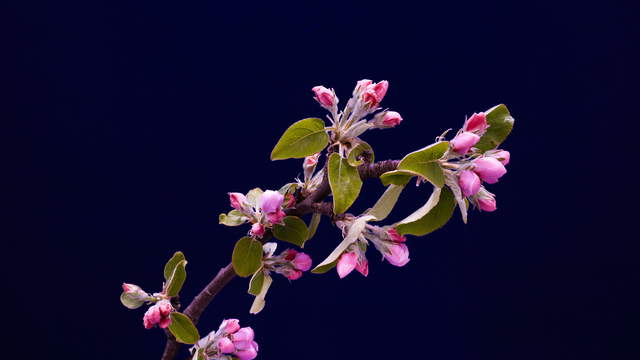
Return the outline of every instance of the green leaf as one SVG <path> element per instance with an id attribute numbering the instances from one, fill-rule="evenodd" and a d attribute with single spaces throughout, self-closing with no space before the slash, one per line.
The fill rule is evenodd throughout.
<path id="1" fill-rule="evenodd" d="M 182 252 L 178 251 L 179 252 L 175 252 L 171 259 L 165 264 L 164 271 L 164 276 L 165 280 L 168 280 L 171 275 L 172 275 L 175 268 L 180 261 L 185 260 L 185 256 Z"/>
<path id="2" fill-rule="evenodd" d="M 367 143 L 361 140 L 353 147 L 350 151 L 347 157 L 347 160 L 350 165 L 356 167 L 360 165 L 364 162 L 360 157 L 362 155 L 369 156 L 368 160 L 371 162 L 375 162 L 375 156 L 372 147 Z"/>
<path id="3" fill-rule="evenodd" d="M 395 185 L 404 186 L 410 181 L 412 177 L 417 176 L 422 176 L 419 174 L 411 171 L 405 170 L 394 170 L 383 173 L 379 178 L 385 187 L 391 184 Z"/>
<path id="4" fill-rule="evenodd" d="M 238 226 L 243 224 L 249 219 L 239 211 L 234 209 L 227 214 L 223 213 L 219 215 L 219 223 L 228 226 Z"/>
<path id="5" fill-rule="evenodd" d="M 271 154 L 271 160 L 279 160 L 291 158 L 302 158 L 314 154 L 323 150 L 328 145 L 329 137 L 325 129 L 325 125 L 324 121 L 318 118 L 306 118 L 291 125 L 284 133 L 274 148 Z"/>
<path id="6" fill-rule="evenodd" d="M 408 234 L 420 236 L 425 235 L 445 225 L 452 215 L 455 208 L 455 199 L 450 189 L 446 187 L 441 188 L 434 188 L 434 191 L 426 204 L 411 215 L 397 224 L 396 229 L 401 234 Z"/>
<path id="7" fill-rule="evenodd" d="M 490 109 L 485 112 L 488 125 L 489 125 L 486 132 L 475 146 L 475 147 L 484 152 L 498 147 L 509 135 L 514 125 L 514 119 L 510 114 L 507 108 L 503 103 Z"/>
<path id="8" fill-rule="evenodd" d="M 120 300 L 122 304 L 126 307 L 130 309 L 136 309 L 140 307 L 144 304 L 145 301 L 141 300 L 136 296 L 138 295 L 127 293 L 128 292 L 123 292 L 120 297 Z"/>
<path id="9" fill-rule="evenodd" d="M 357 168 L 350 166 L 348 162 L 336 153 L 332 153 L 329 158 L 328 171 L 328 178 L 333 197 L 333 209 L 335 214 L 341 214 L 347 211 L 348 209 L 358 197 L 362 184 Z"/>
<path id="10" fill-rule="evenodd" d="M 257 296 L 260 292 L 263 286 L 263 284 L 265 277 L 265 272 L 260 269 L 259 270 L 255 272 L 250 281 L 248 293 Z"/>
<path id="11" fill-rule="evenodd" d="M 381 221 L 385 219 L 391 212 L 404 188 L 404 186 L 400 186 L 391 184 L 386 190 L 373 207 L 365 213 L 374 216 L 376 221 Z"/>
<path id="12" fill-rule="evenodd" d="M 308 227 L 308 232 L 307 241 L 311 239 L 315 234 L 321 220 L 322 216 L 320 213 L 313 213 L 311 220 Z"/>
<path id="13" fill-rule="evenodd" d="M 181 260 L 175 267 L 172 274 L 170 276 L 165 285 L 165 294 L 169 296 L 177 296 L 181 289 L 186 279 L 186 269 L 185 269 L 187 262 L 186 260 Z"/>
<path id="14" fill-rule="evenodd" d="M 254 188 L 248 192 L 246 196 L 247 200 L 247 204 L 248 202 L 252 207 L 257 208 L 259 198 L 260 198 L 263 193 L 263 190 L 259 188 Z"/>
<path id="15" fill-rule="evenodd" d="M 282 195 L 293 194 L 295 193 L 298 187 L 298 184 L 296 183 L 288 183 L 284 185 L 278 190 Z"/>
<path id="16" fill-rule="evenodd" d="M 312 271 L 314 273 L 323 273 L 334 267 L 338 259 L 347 248 L 354 242 L 355 242 L 364 229 L 367 222 L 375 219 L 375 217 L 371 215 L 364 215 L 354 220 L 349 229 L 345 238 L 332 252 L 326 259 L 315 267 Z"/>
<path id="17" fill-rule="evenodd" d="M 186 344 L 193 344 L 197 342 L 200 338 L 200 336 L 197 329 L 194 325 L 189 317 L 179 312 L 172 312 L 170 316 L 171 316 L 171 323 L 169 326 L 170 331 L 175 337 L 178 342 Z"/>
<path id="18" fill-rule="evenodd" d="M 272 283 L 272 278 L 267 274 L 265 274 L 261 289 L 257 296 L 256 296 L 252 305 L 250 309 L 250 314 L 256 314 L 260 312 L 264 308 L 265 304 L 265 298 L 269 288 Z"/>
<path id="19" fill-rule="evenodd" d="M 260 267 L 262 263 L 262 256 L 263 252 L 261 243 L 253 238 L 247 236 L 238 240 L 234 248 L 232 256 L 232 263 L 237 276 L 246 277 L 255 273 Z"/>
<path id="20" fill-rule="evenodd" d="M 307 239 L 309 232 L 306 225 L 304 221 L 298 217 L 294 216 L 287 216 L 283 219 L 284 225 L 274 225 L 272 230 L 273 234 L 277 239 L 291 243 L 300 247 L 304 247 L 304 243 Z"/>
<path id="21" fill-rule="evenodd" d="M 437 187 L 442 187 L 444 184 L 444 176 L 443 171 L 438 160 L 441 158 L 448 149 L 449 143 L 445 141 L 441 141 L 428 146 L 424 148 L 406 155 L 401 161 L 398 166 L 398 170 L 406 170 L 414 172 L 420 175 L 428 180 Z"/>

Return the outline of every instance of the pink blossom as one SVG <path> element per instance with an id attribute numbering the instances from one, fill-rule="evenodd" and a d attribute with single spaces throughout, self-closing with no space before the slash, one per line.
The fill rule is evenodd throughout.
<path id="1" fill-rule="evenodd" d="M 464 196 L 467 197 L 475 195 L 479 191 L 481 184 L 480 178 L 472 171 L 466 170 L 460 171 L 458 182 Z"/>
<path id="2" fill-rule="evenodd" d="M 480 176 L 482 180 L 490 184 L 496 183 L 500 177 L 504 175 L 507 171 L 502 163 L 498 160 L 492 157 L 483 157 L 477 159 L 473 161 L 474 166 L 473 171 Z"/>
<path id="3" fill-rule="evenodd" d="M 368 276 L 369 270 L 368 264 L 368 260 L 365 258 L 361 258 L 356 264 L 355 269 L 359 272 L 364 276 Z"/>
<path id="4" fill-rule="evenodd" d="M 400 124 L 403 119 L 398 112 L 392 111 L 387 111 L 382 113 L 381 112 L 381 116 L 376 116 L 374 119 L 374 125 L 379 128 L 389 128 L 394 127 Z"/>
<path id="5" fill-rule="evenodd" d="M 480 140 L 480 136 L 477 135 L 471 132 L 462 132 L 455 137 L 451 142 L 451 146 L 454 151 L 459 154 L 465 154 Z"/>
<path id="6" fill-rule="evenodd" d="M 256 358 L 257 356 L 257 348 L 256 348 L 252 346 L 244 350 L 240 350 L 236 351 L 235 356 L 240 360 L 252 360 Z"/>
<path id="7" fill-rule="evenodd" d="M 397 244 L 397 243 L 388 247 L 389 253 L 385 253 L 384 256 L 391 264 L 399 267 L 403 266 L 409 262 L 409 252 L 408 247 L 404 244 Z"/>
<path id="8" fill-rule="evenodd" d="M 287 249 L 281 253 L 282 256 L 285 260 L 289 261 L 293 261 L 298 253 L 299 252 L 293 249 Z"/>
<path id="9" fill-rule="evenodd" d="M 232 341 L 227 337 L 222 337 L 218 342 L 218 348 L 220 352 L 230 354 L 236 351 L 236 349 Z"/>
<path id="10" fill-rule="evenodd" d="M 352 251 L 347 253 L 343 253 L 339 259 L 337 265 L 337 271 L 340 278 L 343 278 L 353 271 L 356 266 L 357 262 L 358 255 Z"/>
<path id="11" fill-rule="evenodd" d="M 367 79 L 363 79 L 363 80 L 358 81 L 354 90 L 353 95 L 355 97 L 357 96 L 367 89 L 367 88 L 372 82 L 372 81 Z"/>
<path id="12" fill-rule="evenodd" d="M 387 233 L 393 242 L 404 242 L 406 241 L 406 237 L 398 233 L 397 229 L 395 228 L 389 228 L 387 231 Z"/>
<path id="13" fill-rule="evenodd" d="M 267 217 L 268 221 L 272 224 L 280 224 L 286 215 L 281 209 L 279 209 L 275 212 L 269 213 L 267 213 Z"/>
<path id="14" fill-rule="evenodd" d="M 303 167 L 312 167 L 316 166 L 317 163 L 320 155 L 320 153 L 316 153 L 316 154 L 309 156 L 305 157 Z"/>
<path id="15" fill-rule="evenodd" d="M 371 107 L 377 107 L 385 96 L 388 88 L 388 81 L 382 81 L 380 82 L 367 85 L 367 86 L 363 94 L 363 101 L 371 105 Z"/>
<path id="16" fill-rule="evenodd" d="M 247 199 L 246 198 L 244 194 L 236 192 L 235 192 L 227 194 L 229 195 L 231 207 L 232 207 L 237 210 L 241 211 L 243 207 L 243 204 L 245 204 Z"/>
<path id="17" fill-rule="evenodd" d="M 263 224 L 259 223 L 254 223 L 251 228 L 250 233 L 252 236 L 257 237 L 261 237 L 263 236 L 265 232 L 265 228 Z"/>
<path id="18" fill-rule="evenodd" d="M 265 213 L 271 213 L 275 212 L 280 209 L 284 200 L 284 196 L 278 191 L 267 190 L 260 196 L 259 201 L 259 206 L 261 210 Z"/>
<path id="19" fill-rule="evenodd" d="M 495 211 L 497 209 L 496 204 L 495 196 L 487 191 L 481 191 L 477 197 L 476 199 L 477 201 L 478 206 L 482 211 L 491 212 Z"/>
<path id="20" fill-rule="evenodd" d="M 303 272 L 299 270 L 293 269 L 290 270 L 283 273 L 289 280 L 296 280 L 300 278 L 303 274 Z"/>
<path id="21" fill-rule="evenodd" d="M 167 300 L 160 300 L 154 305 L 150 307 L 145 313 L 143 317 L 143 323 L 145 328 L 150 329 L 155 325 L 159 325 L 159 327 L 164 328 L 168 327 L 171 322 L 170 314 L 173 310 L 171 303 Z"/>
<path id="22" fill-rule="evenodd" d="M 316 99 L 322 106 L 327 107 L 332 107 L 335 103 L 335 94 L 330 90 L 322 86 L 316 86 L 312 88 L 312 90 L 316 97 Z"/>
<path id="23" fill-rule="evenodd" d="M 295 268 L 301 271 L 307 271 L 311 268 L 312 264 L 312 260 L 309 255 L 301 252 L 296 254 L 294 259 L 292 260 L 292 264 L 293 264 Z"/>
<path id="24" fill-rule="evenodd" d="M 234 343 L 239 342 L 252 342 L 254 339 L 254 332 L 252 328 L 250 327 L 245 327 L 241 328 L 231 336 Z"/>
<path id="25" fill-rule="evenodd" d="M 237 319 L 227 319 L 222 322 L 220 328 L 228 334 L 232 334 L 236 332 L 240 329 L 239 320 Z"/>
<path id="26" fill-rule="evenodd" d="M 475 113 L 470 117 L 466 120 L 464 125 L 463 130 L 469 132 L 483 133 L 486 129 L 488 127 L 486 119 L 486 116 L 484 112 Z"/>
<path id="27" fill-rule="evenodd" d="M 503 150 L 498 150 L 498 151 L 490 155 L 490 156 L 495 158 L 498 160 L 505 166 L 510 162 L 510 155 L 509 151 Z"/>

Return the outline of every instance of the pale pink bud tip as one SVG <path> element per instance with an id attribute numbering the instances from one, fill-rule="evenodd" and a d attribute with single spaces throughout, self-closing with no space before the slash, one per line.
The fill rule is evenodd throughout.
<path id="1" fill-rule="evenodd" d="M 383 118 L 382 123 L 384 126 L 389 127 L 394 127 L 400 124 L 403 119 L 402 118 L 398 112 L 392 111 L 387 111 Z"/>
<path id="2" fill-rule="evenodd" d="M 265 228 L 263 224 L 258 223 L 254 223 L 251 228 L 250 233 L 252 236 L 257 237 L 262 237 L 265 233 Z"/>
<path id="3" fill-rule="evenodd" d="M 495 198 L 491 197 L 479 197 L 477 200 L 479 208 L 483 211 L 490 212 L 497 210 Z"/>
<path id="4" fill-rule="evenodd" d="M 222 323 L 220 327 L 228 334 L 232 334 L 236 332 L 240 329 L 239 320 L 237 319 L 227 319 L 222 322 Z"/>
<path id="5" fill-rule="evenodd" d="M 406 237 L 400 234 L 399 233 L 396 228 L 389 228 L 387 231 L 387 233 L 392 241 L 397 242 L 404 242 L 406 241 Z"/>
<path id="6" fill-rule="evenodd" d="M 472 171 L 466 170 L 460 171 L 459 180 L 459 185 L 465 197 L 473 196 L 479 191 L 481 184 L 480 178 Z"/>
<path id="7" fill-rule="evenodd" d="M 236 351 L 236 349 L 233 343 L 230 339 L 226 337 L 221 337 L 218 343 L 218 348 L 222 353 L 226 353 L 230 354 Z"/>
<path id="8" fill-rule="evenodd" d="M 307 271 L 311 268 L 312 264 L 312 260 L 309 255 L 308 255 L 304 253 L 297 253 L 292 261 L 293 264 L 295 268 L 301 271 Z"/>
<path id="9" fill-rule="evenodd" d="M 260 197 L 259 202 L 259 206 L 264 213 L 274 213 L 280 209 L 284 200 L 284 195 L 277 191 L 267 190 Z"/>
<path id="10" fill-rule="evenodd" d="M 128 293 L 132 293 L 135 292 L 141 288 L 136 285 L 132 284 L 123 283 L 122 286 L 123 291 Z"/>
<path id="11" fill-rule="evenodd" d="M 469 132 L 477 132 L 481 133 L 485 131 L 487 127 L 486 115 L 483 111 L 479 113 L 475 113 L 469 118 L 467 120 L 464 125 L 463 130 Z"/>
<path id="12" fill-rule="evenodd" d="M 244 194 L 239 193 L 235 192 L 236 193 L 229 193 L 230 202 L 231 206 L 232 207 L 237 210 L 242 210 L 243 205 L 246 201 L 246 198 Z"/>
<path id="13" fill-rule="evenodd" d="M 337 264 L 337 271 L 340 278 L 343 278 L 353 271 L 356 266 L 358 257 L 356 253 L 350 252 L 342 254 Z"/>
<path id="14" fill-rule="evenodd" d="M 334 93 L 330 90 L 322 86 L 317 86 L 312 88 L 312 90 L 316 96 L 316 100 L 322 105 L 326 107 L 331 107 L 334 105 L 335 97 Z"/>
<path id="15" fill-rule="evenodd" d="M 455 137 L 451 142 L 451 146 L 454 151 L 459 154 L 465 154 L 480 140 L 480 136 L 470 132 L 462 132 Z"/>
<path id="16" fill-rule="evenodd" d="M 390 264 L 400 267 L 406 265 L 409 261 L 409 252 L 408 247 L 404 244 L 395 244 L 388 247 L 389 253 L 385 253 L 384 256 Z"/>
<path id="17" fill-rule="evenodd" d="M 473 169 L 475 173 L 479 175 L 482 180 L 490 184 L 496 183 L 500 177 L 504 175 L 507 171 L 503 164 L 498 160 L 492 157 L 483 157 L 477 159 L 473 161 L 474 165 L 475 165 Z"/>

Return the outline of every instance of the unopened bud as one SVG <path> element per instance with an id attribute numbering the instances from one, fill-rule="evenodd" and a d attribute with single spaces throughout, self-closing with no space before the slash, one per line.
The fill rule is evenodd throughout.
<path id="1" fill-rule="evenodd" d="M 329 108 L 333 107 L 333 105 L 337 103 L 336 98 L 334 92 L 330 90 L 323 86 L 318 86 L 311 88 L 315 95 L 315 99 L 324 107 Z"/>

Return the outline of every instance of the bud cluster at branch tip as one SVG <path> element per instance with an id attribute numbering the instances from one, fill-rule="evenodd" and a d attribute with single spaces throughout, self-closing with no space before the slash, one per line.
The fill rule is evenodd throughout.
<path id="1" fill-rule="evenodd" d="M 200 339 L 190 350 L 194 360 L 203 358 L 206 360 L 230 360 L 234 359 L 243 360 L 252 360 L 256 358 L 258 353 L 259 347 L 257 343 L 254 339 L 254 330 L 250 327 L 240 327 L 239 320 L 235 319 L 226 319 L 221 324 L 218 330 L 210 333 L 206 336 Z"/>

